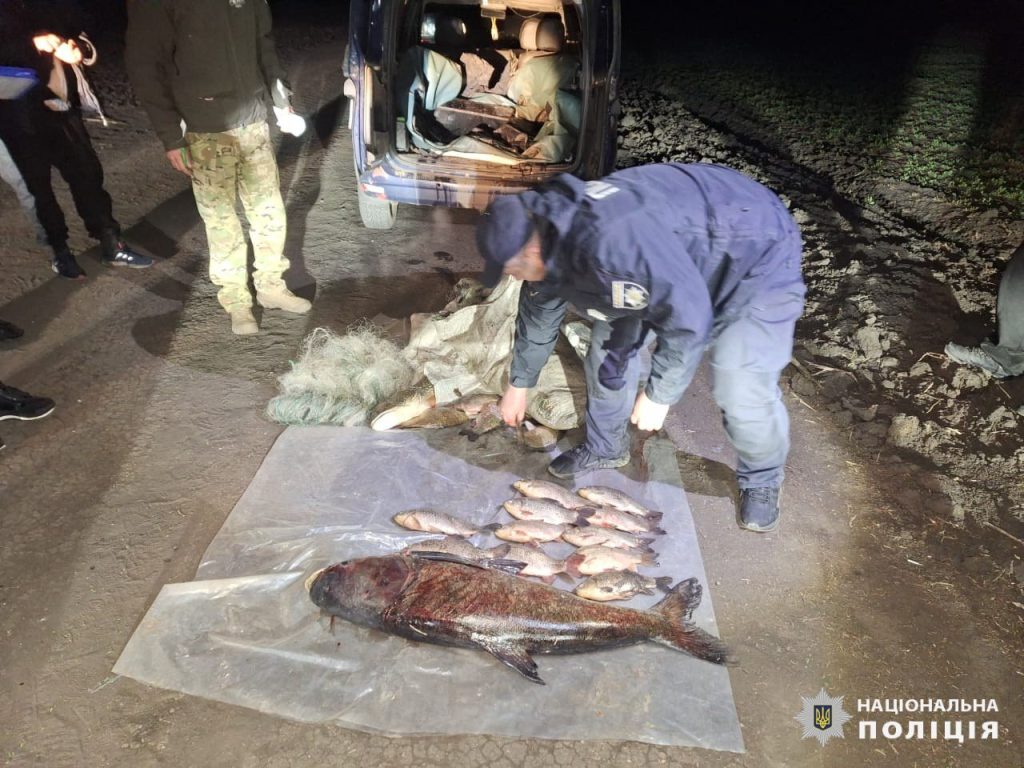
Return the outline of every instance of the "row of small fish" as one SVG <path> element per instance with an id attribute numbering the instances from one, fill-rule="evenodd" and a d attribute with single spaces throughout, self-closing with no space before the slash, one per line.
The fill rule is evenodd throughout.
<path id="1" fill-rule="evenodd" d="M 441 553 L 489 567 L 497 567 L 515 571 L 518 575 L 537 577 L 549 585 L 563 574 L 572 578 L 591 577 L 578 586 L 574 592 L 583 597 L 602 601 L 628 598 L 640 593 L 653 594 L 653 590 L 671 582 L 668 577 L 653 579 L 635 573 L 638 566 L 657 565 L 652 554 L 597 546 L 585 547 L 564 559 L 553 558 L 538 547 L 524 544 L 504 544 L 489 548 L 476 547 L 460 537 L 449 536 L 442 539 L 421 541 L 406 547 L 402 554 L 410 555 L 418 553 Z"/>

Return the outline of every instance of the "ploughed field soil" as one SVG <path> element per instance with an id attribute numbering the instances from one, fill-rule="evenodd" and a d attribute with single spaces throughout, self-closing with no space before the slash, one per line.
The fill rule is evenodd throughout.
<path id="1" fill-rule="evenodd" d="M 345 36 L 343 11 L 277 3 L 279 47 L 312 130 L 302 140 L 280 139 L 278 156 L 289 219 L 290 282 L 316 303 L 308 319 L 264 312 L 256 338 L 233 338 L 205 275 L 205 239 L 186 181 L 171 170 L 128 88 L 112 26 L 92 78 L 115 124 L 91 128 L 118 215 L 133 242 L 160 258 L 154 270 L 126 273 L 101 267 L 65 193 L 61 195 L 89 279 L 80 285 L 54 279 L 8 189 L 0 187 L 0 316 L 27 328 L 25 340 L 0 347 L 0 380 L 56 398 L 58 411 L 41 423 L 0 423 L 8 447 L 0 457 L 0 762 L 13 766 L 299 766 L 331 764 L 458 766 L 937 766 L 1017 768 L 1024 762 L 1024 649 L 1022 439 L 1024 380 L 999 382 L 950 363 L 941 353 L 945 342 L 975 343 L 991 331 L 999 267 L 1023 239 L 1017 51 L 988 27 L 941 26 L 915 37 L 915 46 L 879 46 L 868 55 L 731 30 L 731 24 L 688 25 L 675 46 L 628 43 L 621 89 L 620 164 L 704 160 L 732 165 L 766 182 L 788 201 L 804 232 L 809 299 L 784 387 L 794 429 L 779 533 L 754 537 L 735 528 L 731 455 L 703 371 L 667 423 L 696 522 L 722 635 L 741 662 L 730 674 L 748 753 L 737 755 L 627 743 L 576 743 L 469 737 L 391 739 L 330 726 L 302 725 L 109 676 L 111 665 L 163 583 L 190 581 L 204 551 L 281 431 L 261 411 L 306 333 L 320 324 L 341 331 L 367 317 L 381 321 L 442 307 L 456 278 L 478 270 L 470 212 L 404 208 L 392 233 L 368 232 L 358 222 L 339 70 Z M 949 718 L 999 721 L 998 741 L 858 740 L 856 720 L 937 719 L 855 712 L 857 698 L 996 699 L 999 713 Z M 823 686 L 854 716 L 840 742 L 802 741 L 794 715 Z"/>

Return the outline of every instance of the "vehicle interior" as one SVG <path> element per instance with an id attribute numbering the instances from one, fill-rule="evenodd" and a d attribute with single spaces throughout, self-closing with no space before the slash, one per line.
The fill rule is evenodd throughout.
<path id="1" fill-rule="evenodd" d="M 399 59 L 395 80 L 396 148 L 402 153 L 460 158 L 504 165 L 573 163 L 582 116 L 580 20 L 576 6 L 555 0 L 447 0 L 441 3 L 424 2 L 419 13 L 407 13 L 399 37 Z"/>

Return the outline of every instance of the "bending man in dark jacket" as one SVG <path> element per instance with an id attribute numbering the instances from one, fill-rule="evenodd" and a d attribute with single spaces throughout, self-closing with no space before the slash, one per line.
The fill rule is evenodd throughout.
<path id="1" fill-rule="evenodd" d="M 500 407 L 507 423 L 517 425 L 524 416 L 527 395 L 554 346 L 568 302 L 593 320 L 592 338 L 585 366 L 588 388 L 585 441 L 555 459 L 548 470 L 557 477 L 629 463 L 628 422 L 643 430 L 661 429 L 670 405 L 678 401 L 692 380 L 705 348 L 710 344 L 714 396 L 723 413 L 725 429 L 738 454 L 741 524 L 752 531 L 768 531 L 777 527 L 779 494 L 789 445 L 787 413 L 778 386 L 779 373 L 790 361 L 795 323 L 802 311 L 805 289 L 800 269 L 802 243 L 796 224 L 773 192 L 735 171 L 720 166 L 667 164 L 628 169 L 589 183 L 563 174 L 537 189 L 496 200 L 478 227 L 478 245 L 487 262 L 483 282 L 492 286 L 505 274 L 524 280 L 509 382 Z M 637 354 L 651 331 L 657 342 L 646 387 L 636 396 L 639 379 Z"/>
<path id="2" fill-rule="evenodd" d="M 284 256 L 286 218 L 267 121 L 268 103 L 289 114 L 289 91 L 275 52 L 271 31 L 271 15 L 266 0 L 130 0 L 126 62 L 135 93 L 142 102 L 174 168 L 190 176 L 199 212 L 205 223 L 209 245 L 211 281 L 219 287 L 218 300 L 230 315 L 233 332 L 244 335 L 258 332 L 248 287 L 247 248 L 235 204 L 239 196 L 247 215 L 255 258 L 254 283 L 261 306 L 305 314 L 311 303 L 289 292 L 282 277 L 290 264 Z"/>

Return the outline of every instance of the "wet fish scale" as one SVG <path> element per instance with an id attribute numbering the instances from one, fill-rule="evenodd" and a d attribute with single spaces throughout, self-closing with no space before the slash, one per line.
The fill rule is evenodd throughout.
<path id="1" fill-rule="evenodd" d="M 520 520 L 536 520 L 553 524 L 562 525 L 585 523 L 585 515 L 578 510 L 570 510 L 548 499 L 515 498 L 504 502 L 503 506 L 510 515 Z"/>
<path id="2" fill-rule="evenodd" d="M 492 526 L 478 527 L 452 516 L 432 510 L 413 510 L 408 512 L 398 513 L 392 519 L 396 524 L 410 530 L 429 533 L 438 533 L 462 536 L 470 536 L 485 530 L 491 530 Z"/>
<path id="3" fill-rule="evenodd" d="M 601 527 L 612 528 L 629 533 L 653 533 L 658 534 L 665 532 L 658 528 L 655 522 L 636 516 L 624 511 L 610 507 L 599 507 L 588 519 L 588 524 Z"/>
<path id="4" fill-rule="evenodd" d="M 621 600 L 628 599 L 638 594 L 654 594 L 656 589 L 667 590 L 671 581 L 670 577 L 647 577 L 631 571 L 609 572 L 591 576 L 577 586 L 574 590 L 575 594 L 590 600 L 600 601 Z"/>
<path id="5" fill-rule="evenodd" d="M 566 529 L 565 525 L 558 525 L 537 521 L 517 521 L 517 522 L 501 526 L 494 531 L 494 535 L 503 540 L 522 543 L 536 542 L 540 543 L 553 541 L 559 538 Z"/>
<path id="6" fill-rule="evenodd" d="M 578 494 L 583 498 L 597 505 L 614 508 L 647 519 L 660 519 L 662 514 L 651 510 L 621 491 L 605 486 L 591 486 L 579 489 Z"/>
<path id="7" fill-rule="evenodd" d="M 551 500 L 568 509 L 580 509 L 590 506 L 588 502 L 570 491 L 552 482 L 531 480 L 520 480 L 513 483 L 513 487 L 525 496 L 532 498 Z"/>
<path id="8" fill-rule="evenodd" d="M 616 548 L 645 550 L 650 551 L 650 543 L 654 540 L 614 529 L 595 526 L 583 528 L 569 528 L 562 536 L 563 540 L 570 544 L 580 547 L 600 545 Z"/>

